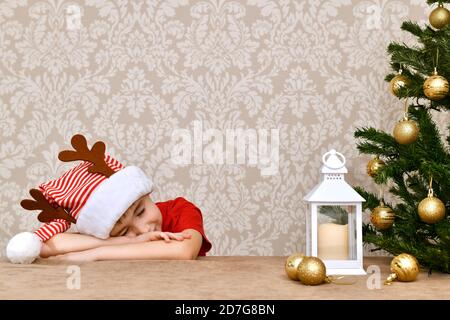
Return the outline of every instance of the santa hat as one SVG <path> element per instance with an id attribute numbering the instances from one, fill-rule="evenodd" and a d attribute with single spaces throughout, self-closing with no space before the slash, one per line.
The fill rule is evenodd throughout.
<path id="1" fill-rule="evenodd" d="M 70 142 L 76 151 L 64 151 L 59 154 L 59 160 L 64 161 L 85 160 L 77 166 L 66 172 L 60 177 L 40 185 L 38 189 L 32 189 L 30 193 L 34 200 L 23 200 L 20 204 L 27 210 L 42 210 L 37 219 L 45 223 L 33 233 L 29 232 L 19 233 L 10 240 L 7 246 L 7 258 L 14 263 L 31 263 L 40 254 L 42 243 L 59 233 L 64 232 L 70 228 L 71 223 L 76 223 L 78 232 L 104 239 L 108 238 L 112 229 L 121 216 L 136 200 L 152 191 L 152 183 L 142 170 L 134 166 L 129 166 L 124 168 L 122 164 L 105 153 L 105 144 L 100 141 L 95 143 L 90 151 L 88 148 L 86 139 L 81 135 L 75 135 Z"/>

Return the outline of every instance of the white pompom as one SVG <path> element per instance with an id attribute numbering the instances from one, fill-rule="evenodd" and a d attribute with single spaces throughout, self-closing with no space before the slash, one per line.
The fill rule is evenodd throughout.
<path id="1" fill-rule="evenodd" d="M 7 257 L 12 263 L 29 264 L 33 262 L 39 255 L 41 250 L 42 245 L 42 241 L 36 234 L 29 232 L 23 232 L 14 236 L 9 242 L 6 249 L 6 253 Z"/>

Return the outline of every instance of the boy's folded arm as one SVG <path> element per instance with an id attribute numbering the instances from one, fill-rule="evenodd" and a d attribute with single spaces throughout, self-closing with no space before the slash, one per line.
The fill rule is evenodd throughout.
<path id="1" fill-rule="evenodd" d="M 43 243 L 40 254 L 40 257 L 45 258 L 52 256 L 60 255 L 71 252 L 82 251 L 96 248 L 101 246 L 114 245 L 118 245 L 132 242 L 132 239 L 125 237 L 113 237 L 106 239 L 100 239 L 92 236 L 76 233 L 61 233 L 57 234 L 45 242 Z"/>
<path id="2" fill-rule="evenodd" d="M 95 260 L 140 260 L 159 259 L 164 260 L 168 259 L 189 260 L 196 259 L 202 244 L 202 235 L 197 231 L 193 229 L 187 229 L 182 231 L 184 233 L 188 233 L 192 234 L 191 239 L 185 239 L 182 241 L 177 241 L 173 240 L 168 243 L 162 240 L 111 246 L 102 246 L 95 249 Z"/>

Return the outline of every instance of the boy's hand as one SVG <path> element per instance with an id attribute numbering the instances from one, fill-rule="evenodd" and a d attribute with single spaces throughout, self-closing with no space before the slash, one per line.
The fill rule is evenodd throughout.
<path id="1" fill-rule="evenodd" d="M 154 231 L 150 232 L 144 233 L 135 237 L 134 238 L 136 242 L 144 242 L 160 240 L 164 240 L 166 242 L 170 242 L 173 238 L 173 240 L 182 241 L 185 239 L 189 239 L 193 236 L 192 235 L 187 233 L 176 233 L 158 231 Z"/>

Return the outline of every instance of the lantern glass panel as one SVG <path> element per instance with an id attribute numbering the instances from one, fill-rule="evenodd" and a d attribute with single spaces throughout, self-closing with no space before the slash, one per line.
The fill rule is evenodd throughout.
<path id="1" fill-rule="evenodd" d="M 356 260 L 356 206 L 352 205 L 319 205 L 317 213 L 317 251 L 318 257 L 325 260 Z"/>

